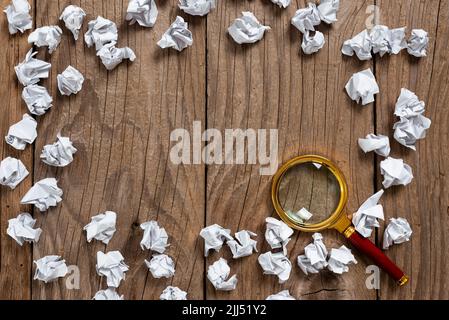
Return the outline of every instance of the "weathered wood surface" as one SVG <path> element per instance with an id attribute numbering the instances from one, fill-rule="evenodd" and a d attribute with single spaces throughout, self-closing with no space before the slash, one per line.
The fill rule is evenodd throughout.
<path id="1" fill-rule="evenodd" d="M 381 93 L 377 102 L 377 117 L 376 128 L 379 133 L 392 133 L 391 128 L 397 120 L 393 115 L 395 103 L 400 93 L 401 88 L 407 88 L 415 92 L 426 104 L 426 114 L 433 122 L 427 138 L 417 143 L 417 151 L 408 150 L 394 142 L 391 156 L 401 158 L 413 168 L 415 179 L 412 184 L 404 188 L 394 188 L 388 191 L 383 202 L 387 219 L 398 216 L 406 217 L 411 224 L 414 232 L 412 241 L 408 245 L 391 247 L 388 254 L 411 275 L 411 283 L 400 291 L 389 284 L 388 279 L 382 278 L 380 299 L 449 299 L 449 276 L 445 259 L 449 251 L 447 235 L 449 231 L 449 186 L 447 178 L 449 166 L 448 162 L 449 156 L 448 148 L 449 138 L 448 130 L 449 114 L 447 106 L 449 71 L 449 28 L 447 23 L 449 15 L 449 1 L 391 1 L 385 0 L 378 2 L 381 10 L 381 23 L 394 27 L 406 25 L 410 28 L 421 28 L 428 31 L 430 36 L 429 57 L 420 60 L 410 57 L 404 52 L 397 56 L 393 56 L 378 61 L 376 71 Z"/>
<path id="2" fill-rule="evenodd" d="M 31 293 L 31 279 L 32 259 L 30 246 L 19 247 L 6 233 L 9 219 L 14 218 L 21 212 L 32 212 L 32 207 L 20 205 L 20 197 L 31 187 L 33 179 L 33 146 L 29 146 L 23 151 L 18 151 L 5 143 L 4 137 L 7 133 L 10 125 L 22 119 L 22 115 L 28 112 L 21 99 L 22 88 L 17 80 L 13 66 L 21 62 L 29 49 L 26 37 L 16 37 L 10 36 L 7 27 L 6 15 L 2 13 L 0 17 L 0 39 L 2 46 L 2 53 L 0 59 L 0 100 L 2 104 L 0 123 L 1 136 L 0 143 L 0 160 L 10 156 L 21 160 L 31 174 L 14 190 L 1 186 L 0 195 L 0 212 L 1 216 L 0 225 L 0 283 L 2 288 L 0 292 L 0 298 L 7 299 L 30 299 Z M 2 0 L 0 4 L 1 8 L 5 8 L 10 1 Z"/>
<path id="3" fill-rule="evenodd" d="M 68 3 L 79 4 L 88 13 L 79 42 L 75 42 L 66 29 L 60 46 L 51 56 L 40 48 L 39 58 L 52 62 L 51 78 L 42 82 L 54 96 L 54 108 L 38 120 L 38 140 L 23 152 L 17 152 L 0 140 L 0 156 L 20 157 L 32 174 L 14 192 L 1 187 L 0 299 L 88 299 L 107 284 L 96 275 L 96 251 L 120 250 L 131 268 L 118 291 L 128 299 L 157 299 L 166 285 L 174 285 L 188 291 L 190 299 L 261 299 L 282 289 L 301 299 L 429 299 L 448 298 L 449 277 L 443 259 L 448 252 L 448 184 L 444 176 L 448 174 L 448 83 L 449 1 L 390 0 L 342 0 L 338 23 L 330 27 L 322 25 L 317 28 L 325 34 L 327 44 L 317 55 L 305 56 L 300 52 L 300 33 L 289 24 L 295 10 L 306 5 L 306 1 L 293 1 L 289 9 L 280 9 L 267 0 L 248 1 L 224 0 L 205 18 L 187 16 L 177 9 L 177 0 L 157 1 L 160 16 L 153 30 L 129 25 L 124 19 L 128 1 L 62 1 L 38 0 L 32 11 L 36 26 L 57 24 L 60 13 Z M 265 217 L 275 216 L 269 197 L 271 177 L 259 175 L 259 165 L 173 165 L 170 160 L 170 132 L 181 127 L 192 133 L 192 121 L 201 121 L 203 129 L 279 129 L 279 163 L 303 153 L 318 153 L 335 160 L 345 174 L 350 188 L 348 211 L 353 212 L 367 197 L 380 188 L 379 158 L 361 153 L 356 139 L 374 131 L 392 136 L 394 104 L 402 86 L 415 91 L 428 105 L 427 114 L 434 122 L 426 140 L 419 142 L 417 153 L 408 151 L 393 141 L 393 156 L 404 158 L 414 168 L 415 180 L 409 187 L 389 189 L 383 201 L 387 217 L 404 216 L 413 224 L 414 234 L 411 242 L 391 249 L 388 254 L 413 277 L 408 287 L 400 289 L 383 276 L 380 291 L 368 290 L 365 285 L 368 260 L 357 254 L 358 264 L 342 277 L 325 272 L 306 278 L 296 266 L 296 258 L 310 240 L 311 234 L 296 234 L 288 246 L 293 268 L 291 279 L 281 286 L 274 277 L 262 275 L 256 255 L 233 262 L 227 249 L 203 259 L 203 243 L 197 236 L 204 225 L 219 223 L 235 232 L 244 229 L 258 232 L 260 254 L 270 250 L 263 238 Z M 380 7 L 379 22 L 394 27 L 424 28 L 429 31 L 431 42 L 428 58 L 418 60 L 410 58 L 406 53 L 365 62 L 342 56 L 340 50 L 342 43 L 364 29 L 369 15 L 367 8 L 375 3 Z M 56 177 L 64 192 L 64 202 L 44 214 L 33 212 L 44 232 L 38 245 L 20 247 L 6 235 L 7 221 L 20 212 L 33 209 L 19 206 L 20 199 L 33 182 L 46 177 Z M 29 47 L 25 35 L 9 36 L 5 17 L 2 13 L 0 40 L 5 49 L 0 61 L 0 96 L 4 109 L 0 122 L 2 134 L 27 111 L 20 97 L 22 88 L 17 82 L 13 67 L 23 59 Z M 89 21 L 98 15 L 114 20 L 119 28 L 119 45 L 133 47 L 138 58 L 132 63 L 124 63 L 111 72 L 106 71 L 91 48 L 87 48 L 81 39 Z M 142 234 L 138 224 L 156 218 L 170 235 L 169 255 L 176 261 L 176 276 L 167 280 L 154 280 L 142 262 L 150 253 L 141 250 L 139 244 Z M 69 264 L 79 266 L 81 280 L 79 290 L 67 290 L 66 279 L 45 285 L 32 279 L 34 268 L 31 261 L 49 254 L 61 254 Z M 265 24 L 272 28 L 261 42 L 247 46 L 236 45 L 225 32 L 231 21 L 246 10 L 251 10 Z M 374 68 L 381 90 L 375 103 L 364 107 L 354 105 L 344 91 L 344 86 L 352 74 L 367 68 Z M 57 169 L 44 165 L 39 158 L 43 145 L 53 142 L 58 132 L 71 137 L 79 151 L 70 167 Z M 194 35 L 194 45 L 181 53 L 160 50 L 155 43 L 178 14 L 185 17 Z M 118 213 L 117 232 L 108 246 L 97 242 L 87 243 L 82 229 L 94 214 L 111 209 Z M 229 260 L 232 274 L 238 274 L 239 284 L 234 292 L 216 292 L 205 276 L 207 266 L 222 256 Z M 80 70 L 86 78 L 82 93 L 68 98 L 57 93 L 56 78 L 69 64 Z M 344 238 L 332 231 L 324 232 L 327 246 L 335 247 L 345 243 Z M 380 229 L 375 239 L 380 245 L 382 233 Z M 1 0 L 2 8 L 10 1 Z"/>
<path id="4" fill-rule="evenodd" d="M 352 74 L 362 68 L 370 67 L 372 63 L 360 63 L 353 59 L 343 58 L 339 52 L 342 42 L 364 28 L 366 16 L 357 12 L 364 11 L 368 1 L 346 1 L 339 12 L 339 23 L 332 27 L 319 26 L 319 30 L 325 32 L 327 45 L 316 55 L 307 57 L 300 53 L 300 33 L 290 25 L 290 20 L 298 6 L 303 8 L 306 4 L 303 0 L 284 11 L 266 1 L 221 1 L 216 11 L 208 17 L 208 82 L 209 86 L 208 127 L 222 129 L 229 128 L 279 129 L 279 161 L 284 162 L 300 154 L 315 153 L 324 155 L 336 160 L 346 175 L 351 186 L 350 207 L 355 209 L 358 203 L 373 192 L 373 158 L 366 164 L 355 142 L 356 138 L 373 129 L 373 105 L 363 108 L 355 106 L 345 94 L 343 90 L 345 84 Z M 246 229 L 263 235 L 265 228 L 265 218 L 274 214 L 270 200 L 271 177 L 259 176 L 259 166 L 212 166 L 208 168 L 207 224 L 218 223 L 235 231 Z M 217 292 L 207 283 L 207 298 L 229 298 L 262 299 L 287 287 L 295 297 L 309 299 L 331 299 L 348 298 L 375 299 L 376 292 L 364 289 L 365 263 L 362 258 L 352 272 L 342 277 L 337 277 L 326 272 L 306 278 L 297 267 L 293 267 L 292 278 L 285 285 L 278 285 L 277 277 L 265 276 L 258 270 L 257 255 L 231 262 L 231 269 L 238 274 L 241 282 L 234 292 Z M 247 8 L 254 13 L 263 24 L 272 26 L 262 42 L 251 46 L 237 46 L 225 33 L 232 20 Z M 311 238 L 311 234 L 296 234 L 289 245 L 289 256 L 293 263 Z M 345 241 L 333 231 L 324 232 L 327 244 L 334 246 L 340 245 Z M 270 249 L 266 242 L 262 241 L 259 249 L 262 254 Z M 217 255 L 211 255 L 208 264 L 217 259 Z"/>

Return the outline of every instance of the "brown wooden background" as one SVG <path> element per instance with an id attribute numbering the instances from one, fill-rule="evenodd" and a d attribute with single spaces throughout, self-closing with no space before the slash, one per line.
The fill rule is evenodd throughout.
<path id="1" fill-rule="evenodd" d="M 61 46 L 51 55 L 40 49 L 39 57 L 52 63 L 51 77 L 43 83 L 54 96 L 54 108 L 38 120 L 38 137 L 35 144 L 20 153 L 0 140 L 0 157 L 20 157 L 32 174 L 14 192 L 2 187 L 0 197 L 1 222 L 0 255 L 0 299 L 89 299 L 105 284 L 95 272 L 97 250 L 120 250 L 131 268 L 118 291 L 128 299 L 156 299 L 168 284 L 187 290 L 190 299 L 261 299 L 284 288 L 300 299 L 449 299 L 449 271 L 445 259 L 449 251 L 449 129 L 449 0 L 342 0 L 338 23 L 330 27 L 320 26 L 326 37 L 326 46 L 317 55 L 305 56 L 299 52 L 300 34 L 289 25 L 296 8 L 305 7 L 306 1 L 293 0 L 289 9 L 280 9 L 267 0 L 218 0 L 218 8 L 204 18 L 187 16 L 177 9 L 177 0 L 156 0 L 160 13 L 155 28 L 149 29 L 128 25 L 124 20 L 128 0 L 86 0 L 78 1 L 34 0 L 32 10 L 36 26 L 57 24 L 60 13 L 70 3 L 80 5 L 88 14 L 83 30 L 87 29 L 87 22 L 99 15 L 113 20 L 119 25 L 119 45 L 133 47 L 138 58 L 133 64 L 124 63 L 110 73 L 106 71 L 92 49 L 86 47 L 82 38 L 76 43 L 65 28 Z M 353 210 L 381 186 L 377 156 L 362 154 L 357 145 L 357 138 L 373 132 L 392 135 L 394 105 L 402 86 L 414 91 L 427 103 L 427 115 L 434 121 L 428 137 L 419 143 L 417 152 L 406 150 L 394 141 L 392 156 L 404 158 L 414 169 L 415 179 L 409 187 L 389 189 L 383 201 L 387 218 L 405 216 L 412 224 L 414 233 L 411 242 L 393 248 L 387 253 L 412 276 L 410 284 L 400 290 L 383 275 L 380 290 L 368 290 L 365 285 L 367 260 L 357 255 L 359 263 L 342 277 L 326 273 L 306 278 L 296 266 L 296 257 L 310 241 L 310 235 L 297 233 L 289 245 L 289 255 L 294 264 L 291 280 L 280 286 L 275 277 L 263 276 L 256 255 L 229 263 L 240 280 L 234 292 L 216 292 L 205 276 L 206 267 L 221 256 L 230 258 L 227 248 L 205 260 L 203 256 L 203 242 L 197 237 L 202 226 L 218 223 L 235 231 L 245 229 L 258 232 L 259 252 L 267 252 L 268 246 L 263 239 L 265 217 L 274 214 L 269 198 L 270 177 L 260 177 L 258 165 L 212 166 L 175 166 L 169 161 L 170 132 L 177 127 L 192 131 L 193 120 L 201 121 L 204 128 L 279 129 L 279 159 L 283 162 L 299 154 L 312 152 L 326 155 L 339 164 L 349 180 L 350 192 L 349 208 Z M 379 22 L 394 27 L 425 28 L 430 34 L 429 56 L 418 61 L 406 53 L 365 62 L 341 56 L 341 44 L 365 28 L 366 8 L 375 4 L 380 7 Z M 56 177 L 64 191 L 64 201 L 57 207 L 44 214 L 33 212 L 44 234 L 37 245 L 20 247 L 6 235 L 7 220 L 32 208 L 19 206 L 19 201 L 33 182 L 48 176 Z M 5 15 L 0 14 L 0 96 L 1 106 L 0 129 L 2 136 L 26 111 L 13 67 L 21 61 L 29 49 L 26 35 L 9 36 Z M 152 279 L 143 263 L 148 254 L 140 249 L 141 231 L 138 224 L 155 218 L 169 231 L 171 245 L 167 253 L 176 260 L 176 274 L 171 280 Z M 81 272 L 81 289 L 67 291 L 64 280 L 45 285 L 32 279 L 34 269 L 32 261 L 48 254 L 61 254 L 69 264 L 78 265 Z M 261 42 L 248 46 L 235 45 L 226 33 L 227 27 L 244 10 L 250 10 L 265 24 L 273 27 Z M 373 67 L 381 89 L 374 104 L 362 108 L 351 102 L 343 89 L 350 75 L 367 67 Z M 70 167 L 59 169 L 46 166 L 38 158 L 43 145 L 53 142 L 58 131 L 70 137 L 79 151 Z M 178 13 L 187 19 L 194 36 L 194 45 L 181 53 L 159 49 L 156 43 Z M 118 212 L 118 230 L 107 247 L 97 242 L 87 243 L 82 228 L 92 217 L 105 209 Z M 56 77 L 69 63 L 80 70 L 86 78 L 81 94 L 68 98 L 57 94 Z M 345 241 L 333 231 L 324 233 L 327 246 L 339 246 Z M 10 0 L 0 0 L 1 8 L 5 7 Z M 382 239 L 383 229 L 372 240 Z"/>

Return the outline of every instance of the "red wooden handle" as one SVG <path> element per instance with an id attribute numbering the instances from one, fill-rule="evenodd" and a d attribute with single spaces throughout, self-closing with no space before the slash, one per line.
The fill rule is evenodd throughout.
<path id="1" fill-rule="evenodd" d="M 349 238 L 349 240 L 353 246 L 357 248 L 361 253 L 365 254 L 371 258 L 378 266 L 386 272 L 400 285 L 404 285 L 408 280 L 408 278 L 402 270 L 398 267 L 378 248 L 373 244 L 370 240 L 363 237 L 357 232 L 353 232 L 353 234 Z"/>

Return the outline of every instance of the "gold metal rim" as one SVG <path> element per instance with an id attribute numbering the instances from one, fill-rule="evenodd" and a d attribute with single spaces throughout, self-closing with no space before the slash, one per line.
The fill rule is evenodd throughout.
<path id="1" fill-rule="evenodd" d="M 273 178 L 271 192 L 272 202 L 275 210 L 282 220 L 291 227 L 297 230 L 308 232 L 318 232 L 332 227 L 337 223 L 344 211 L 348 198 L 348 193 L 347 184 L 343 174 L 330 160 L 321 156 L 313 155 L 304 155 L 293 159 L 284 164 L 278 171 Z M 304 225 L 296 223 L 292 221 L 282 207 L 279 200 L 279 192 L 280 184 L 286 173 L 290 169 L 303 163 L 315 163 L 320 164 L 328 168 L 334 175 L 339 183 L 340 191 L 340 200 L 336 209 L 327 220 L 311 225 Z"/>
<path id="2" fill-rule="evenodd" d="M 404 275 L 398 282 L 398 286 L 402 286 L 401 287 L 405 285 L 409 282 L 409 277 L 406 275 Z"/>
<path id="3" fill-rule="evenodd" d="M 347 239 L 351 238 L 351 237 L 356 231 L 354 227 L 352 226 L 348 227 L 343 233 L 344 235 Z"/>

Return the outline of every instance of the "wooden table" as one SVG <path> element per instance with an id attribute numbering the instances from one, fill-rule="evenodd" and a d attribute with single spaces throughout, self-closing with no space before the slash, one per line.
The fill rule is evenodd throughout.
<path id="1" fill-rule="evenodd" d="M 176 8 L 177 0 L 158 1 L 159 17 L 153 30 L 129 25 L 124 20 L 128 1 L 102 1 L 34 0 L 32 11 L 36 26 L 57 24 L 60 13 L 70 3 L 80 5 L 88 14 L 82 30 L 87 30 L 87 22 L 99 15 L 114 20 L 119 26 L 119 45 L 133 47 L 137 56 L 135 63 L 124 63 L 111 72 L 107 72 L 91 48 L 87 48 L 82 40 L 75 42 L 66 28 L 60 46 L 52 55 L 40 49 L 39 57 L 52 63 L 51 78 L 42 82 L 54 96 L 54 107 L 45 115 L 38 118 L 38 136 L 36 143 L 20 153 L 0 140 L 0 156 L 20 157 L 32 174 L 14 192 L 2 187 L 0 196 L 1 236 L 0 297 L 6 299 L 89 299 L 106 283 L 95 273 L 96 251 L 120 250 L 131 268 L 118 291 L 128 299 L 156 299 L 167 285 L 179 286 L 192 299 L 262 299 L 284 288 L 300 299 L 449 299 L 449 273 L 446 258 L 449 252 L 449 130 L 449 0 L 342 0 L 339 21 L 331 27 L 319 26 L 326 36 L 326 45 L 317 55 L 305 56 L 299 52 L 301 35 L 289 24 L 295 10 L 306 5 L 306 1 L 294 0 L 288 9 L 280 9 L 267 0 L 220 0 L 217 9 L 204 18 L 187 16 Z M 415 179 L 410 186 L 389 189 L 382 201 L 387 219 L 400 216 L 409 219 L 414 231 L 411 242 L 391 248 L 387 254 L 412 277 L 408 286 L 399 288 L 382 274 L 380 290 L 368 290 L 365 284 L 369 261 L 357 254 L 358 264 L 342 277 L 325 272 L 306 278 L 294 261 L 311 239 L 310 234 L 295 234 L 289 245 L 289 256 L 294 265 L 290 281 L 280 286 L 274 277 L 264 276 L 257 262 L 257 255 L 231 262 L 228 248 L 203 259 L 203 242 L 197 235 L 205 225 L 217 223 L 235 231 L 246 229 L 258 232 L 260 254 L 270 249 L 263 238 L 265 217 L 275 215 L 269 197 L 271 177 L 259 175 L 259 165 L 173 165 L 170 160 L 170 132 L 179 127 L 192 132 L 193 121 L 201 121 L 202 129 L 279 129 L 279 161 L 283 162 L 299 154 L 318 153 L 333 159 L 344 171 L 350 186 L 349 210 L 355 211 L 362 202 L 380 188 L 379 157 L 363 154 L 357 144 L 357 139 L 373 132 L 392 135 L 394 105 L 402 87 L 412 90 L 427 103 L 426 115 L 434 121 L 427 138 L 418 143 L 417 152 L 407 150 L 393 140 L 392 157 L 402 158 L 413 167 Z M 430 33 L 429 57 L 417 60 L 405 53 L 363 62 L 340 54 L 342 43 L 364 29 L 373 4 L 381 10 L 376 15 L 380 23 L 393 27 L 423 28 Z M 20 199 L 33 183 L 45 177 L 56 177 L 65 193 L 63 203 L 45 213 L 33 212 L 43 233 L 39 244 L 19 246 L 6 234 L 7 222 L 21 211 L 32 212 L 32 208 L 19 205 Z M 0 94 L 2 113 L 0 124 L 2 134 L 26 112 L 13 66 L 22 61 L 29 48 L 26 35 L 9 36 L 5 16 L 1 14 Z M 155 218 L 170 234 L 169 254 L 176 261 L 176 274 L 172 279 L 155 280 L 142 262 L 149 254 L 138 246 L 142 236 L 139 224 Z M 79 266 L 81 279 L 79 290 L 68 290 L 64 279 L 46 285 L 33 279 L 33 260 L 49 254 L 63 255 L 69 265 Z M 244 10 L 250 10 L 265 24 L 272 27 L 261 43 L 245 46 L 236 45 L 226 33 L 227 27 Z M 343 88 L 351 75 L 369 67 L 373 69 L 381 89 L 375 103 L 362 107 L 350 101 Z M 43 145 L 53 143 L 58 132 L 71 137 L 79 151 L 71 165 L 62 169 L 47 166 L 38 159 Z M 193 33 L 194 45 L 181 53 L 158 48 L 156 43 L 178 13 L 186 18 Z M 118 213 L 117 231 L 108 246 L 98 242 L 87 243 L 83 228 L 93 215 L 110 209 Z M 232 270 L 239 278 L 237 289 L 231 292 L 216 292 L 205 276 L 206 267 L 222 256 L 228 259 Z M 70 64 L 80 70 L 86 78 L 82 92 L 69 98 L 57 94 L 56 77 Z M 333 231 L 323 232 L 328 247 L 340 246 L 346 241 Z M 373 238 L 379 245 L 383 234 L 382 227 Z M 4 8 L 10 0 L 0 0 Z"/>

